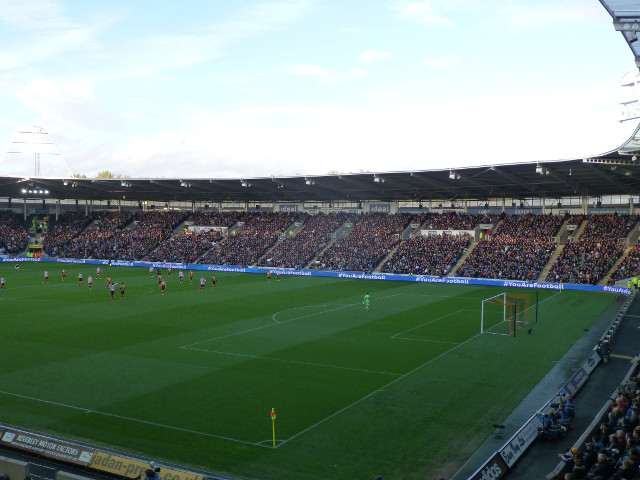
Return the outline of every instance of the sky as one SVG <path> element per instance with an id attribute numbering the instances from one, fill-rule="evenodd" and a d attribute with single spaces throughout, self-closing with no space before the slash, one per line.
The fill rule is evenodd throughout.
<path id="1" fill-rule="evenodd" d="M 40 154 L 40 176 L 67 177 L 74 173 L 92 177 L 105 170 L 129 177 L 210 178 L 239 178 L 369 172 L 410 171 L 579 158 L 613 150 L 627 139 L 638 122 L 619 122 L 620 79 L 635 66 L 632 53 L 598 0 L 252 0 L 214 1 L 112 0 L 105 2 L 78 0 L 0 0 L 0 175 L 35 176 L 35 155 L 14 153 L 25 148 L 20 130 L 49 132 L 60 155 Z"/>

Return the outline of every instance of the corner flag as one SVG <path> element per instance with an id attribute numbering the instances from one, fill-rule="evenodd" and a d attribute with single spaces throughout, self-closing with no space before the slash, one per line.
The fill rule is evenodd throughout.
<path id="1" fill-rule="evenodd" d="M 273 445 L 274 449 L 276 447 L 275 432 L 275 425 L 276 415 L 275 410 L 273 407 L 270 414 L 272 422 L 273 440 Z"/>

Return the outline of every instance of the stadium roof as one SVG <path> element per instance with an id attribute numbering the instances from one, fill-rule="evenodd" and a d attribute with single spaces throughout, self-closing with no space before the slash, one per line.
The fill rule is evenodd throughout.
<path id="1" fill-rule="evenodd" d="M 612 17 L 615 29 L 621 32 L 624 38 L 634 55 L 636 66 L 640 69 L 640 43 L 637 36 L 640 32 L 640 2 L 637 0 L 599 0 L 603 6 Z"/>
<path id="2" fill-rule="evenodd" d="M 570 196 L 584 196 L 597 197 L 622 194 L 640 195 L 640 124 L 630 139 L 617 149 L 594 157 L 582 159 L 482 166 L 406 172 L 371 172 L 354 174 L 230 179 L 205 178 L 101 179 L 0 177 L 0 197 L 22 198 L 41 198 L 46 189 L 48 198 L 88 200 L 118 200 L 162 202 L 175 201 L 216 202 L 232 201 L 253 203 L 282 201 L 289 202 L 363 201 L 444 200 L 507 198 L 517 199 L 534 198 L 560 198 Z"/>

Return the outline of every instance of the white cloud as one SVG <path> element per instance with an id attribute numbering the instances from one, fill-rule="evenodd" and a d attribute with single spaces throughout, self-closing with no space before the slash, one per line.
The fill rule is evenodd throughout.
<path id="1" fill-rule="evenodd" d="M 340 32 L 348 34 L 357 35 L 359 36 L 364 34 L 364 32 L 363 30 L 358 28 L 354 28 L 346 27 L 347 28 L 342 28 L 341 27 Z"/>
<path id="2" fill-rule="evenodd" d="M 500 3 L 495 6 L 495 13 L 488 23 L 493 26 L 500 25 L 502 29 L 513 34 L 527 32 L 545 28 L 553 25 L 564 24 L 584 23 L 586 21 L 602 21 L 604 9 L 596 2 L 586 2 L 579 0 L 560 0 L 558 1 L 519 2 Z"/>
<path id="3" fill-rule="evenodd" d="M 360 54 L 359 58 L 362 63 L 366 65 L 381 61 L 387 58 L 390 54 L 387 52 L 373 50 L 369 50 Z"/>
<path id="4" fill-rule="evenodd" d="M 37 79 L 14 91 L 14 97 L 26 108 L 30 111 L 30 116 L 48 125 L 57 125 L 61 128 L 66 128 L 78 131 L 90 131 L 94 134 L 94 129 L 104 128 L 109 130 L 121 128 L 120 119 L 104 109 L 94 94 L 89 84 L 79 82 L 57 82 L 46 79 Z"/>
<path id="5" fill-rule="evenodd" d="M 0 22 L 8 24 L 20 29 L 35 30 L 40 30 L 44 29 L 48 30 L 75 27 L 71 21 L 65 15 L 65 9 L 60 3 L 49 0 L 37 0 L 26 2 L 17 2 L 10 0 L 2 0 L 0 3 Z"/>
<path id="6" fill-rule="evenodd" d="M 295 75 L 314 76 L 322 76 L 327 75 L 328 72 L 323 68 L 315 65 L 290 65 L 292 66 L 287 66 L 277 69 L 278 72 Z"/>
<path id="7" fill-rule="evenodd" d="M 457 55 L 451 55 L 445 57 L 433 59 L 427 59 L 422 62 L 424 66 L 432 69 L 441 70 L 450 70 L 456 68 L 460 61 L 460 59 Z"/>
<path id="8" fill-rule="evenodd" d="M 420 23 L 446 25 L 447 26 L 453 25 L 451 19 L 445 17 L 441 11 L 436 7 L 437 2 L 429 1 L 401 0 L 392 0 L 388 7 L 395 13 L 396 19 L 412 21 Z"/>
<path id="9" fill-rule="evenodd" d="M 315 65 L 292 65 L 275 69 L 276 72 L 292 75 L 314 77 L 319 81 L 325 84 L 335 85 L 354 79 L 366 76 L 366 71 L 354 68 L 348 69 L 344 72 L 336 72 L 330 71 L 322 67 Z"/>
<path id="10" fill-rule="evenodd" d="M 109 79 L 142 76 L 149 76 L 162 72 L 191 66 L 218 58 L 232 45 L 240 41 L 254 38 L 283 28 L 296 22 L 313 11 L 316 0 L 283 0 L 254 4 L 240 10 L 233 16 L 215 21 L 205 27 L 192 28 L 197 33 L 181 34 L 164 33 L 160 35 L 133 38 L 110 48 L 104 62 L 110 69 Z M 207 19 L 200 19 L 205 24 Z"/>

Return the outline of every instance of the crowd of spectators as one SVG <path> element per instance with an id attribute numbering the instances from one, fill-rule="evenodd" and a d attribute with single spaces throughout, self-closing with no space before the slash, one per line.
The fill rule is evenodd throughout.
<path id="1" fill-rule="evenodd" d="M 246 212 L 242 211 L 208 212 L 193 212 L 188 214 L 186 220 L 194 225 L 199 226 L 224 227 L 230 228 L 236 223 L 243 220 L 247 214 Z"/>
<path id="2" fill-rule="evenodd" d="M 381 213 L 367 213 L 362 215 L 360 220 L 349 232 L 346 236 L 340 237 L 323 252 L 311 266 L 311 268 L 326 270 L 366 271 L 371 271 L 387 256 L 397 243 L 400 236 L 413 218 L 411 214 L 403 213 L 392 215 Z"/>
<path id="3" fill-rule="evenodd" d="M 113 238 L 118 236 L 125 224 L 129 222 L 131 218 L 131 213 L 124 211 L 113 211 L 104 213 L 97 214 L 93 222 L 85 229 L 65 243 L 57 246 L 57 251 L 59 256 L 69 258 L 110 258 L 113 242 Z"/>
<path id="4" fill-rule="evenodd" d="M 48 232 L 45 234 L 43 243 L 45 252 L 49 255 L 55 256 L 64 251 L 64 245 L 80 234 L 92 222 L 98 217 L 94 214 L 86 214 L 83 212 L 73 211 L 62 214 L 55 222 L 49 222 Z"/>
<path id="5" fill-rule="evenodd" d="M 627 256 L 611 276 L 611 278 L 614 282 L 618 280 L 636 276 L 640 274 L 640 245 L 636 244 L 630 248 Z"/>
<path id="6" fill-rule="evenodd" d="M 229 229 L 238 222 L 243 221 L 247 214 L 242 211 L 212 212 L 193 212 L 188 214 L 184 220 L 187 224 L 199 227 L 215 227 L 215 230 L 197 230 L 189 231 L 187 226 L 180 232 L 174 235 L 160 244 L 143 258 L 144 261 L 161 261 L 181 263 L 195 263 L 198 258 L 223 239 L 223 228 Z"/>
<path id="7" fill-rule="evenodd" d="M 295 219 L 297 215 L 288 213 L 260 212 L 248 212 L 243 218 L 245 223 L 242 227 L 231 231 L 225 239 L 217 244 L 200 258 L 199 263 L 222 265 L 237 265 L 246 266 L 255 264 L 266 251 L 277 242 L 280 236 Z"/>
<path id="8" fill-rule="evenodd" d="M 562 252 L 555 262 L 546 278 L 547 282 L 588 284 L 595 285 L 604 277 L 624 251 L 624 245 L 610 240 L 583 240 L 573 243 L 567 243 Z"/>
<path id="9" fill-rule="evenodd" d="M 479 224 L 488 224 L 492 225 L 497 223 L 500 219 L 500 215 L 494 214 L 468 214 L 453 212 L 445 212 L 441 214 L 433 213 L 426 214 L 421 219 L 423 224 L 422 229 L 439 230 L 474 230 Z"/>
<path id="10" fill-rule="evenodd" d="M 571 480 L 583 479 L 620 480 L 640 480 L 640 375 L 634 373 L 627 383 L 622 385 L 612 399 L 612 403 L 602 418 L 598 427 L 581 449 L 574 448 L 564 454 L 562 458 L 567 464 L 564 478 Z"/>
<path id="11" fill-rule="evenodd" d="M 306 215 L 304 225 L 296 234 L 287 236 L 272 249 L 257 265 L 266 267 L 289 268 L 299 269 L 303 268 L 331 241 L 333 233 L 340 227 L 348 221 L 355 222 L 356 214 L 340 213 L 319 213 L 314 215 Z"/>
<path id="12" fill-rule="evenodd" d="M 493 278 L 532 281 L 536 280 L 547 263 L 554 250 L 557 248 L 556 237 L 564 221 L 562 216 L 526 214 L 522 215 L 504 216 L 495 233 L 488 235 L 478 242 L 471 253 L 457 270 L 456 275 L 466 277 Z"/>
<path id="13" fill-rule="evenodd" d="M 29 236 L 17 215 L 11 212 L 0 212 L 0 252 L 4 252 L 10 254 L 14 254 L 25 250 L 27 246 L 27 241 Z"/>
<path id="14" fill-rule="evenodd" d="M 546 281 L 596 284 L 623 253 L 624 240 L 639 217 L 619 214 L 584 216 L 462 214 L 457 212 L 410 214 L 354 213 L 286 213 L 239 211 L 215 212 L 133 211 L 110 211 L 97 213 L 67 212 L 51 223 L 43 242 L 46 254 L 75 258 L 119 259 L 208 263 L 271 266 L 275 268 L 303 268 L 316 257 L 310 268 L 338 270 L 371 271 L 397 246 L 401 235 L 410 223 L 420 224 L 422 230 L 475 230 L 479 224 L 499 225 L 497 230 L 484 235 L 457 271 L 457 275 L 469 277 L 535 280 L 557 246 L 555 240 L 563 221 L 578 225 L 584 220 L 588 222 L 579 239 L 571 239 L 553 266 Z M 384 272 L 437 275 L 448 275 L 469 245 L 469 237 L 453 235 L 423 237 L 416 235 L 402 244 L 382 268 Z M 25 250 L 28 236 L 17 215 L 5 211 L 0 217 L 0 248 L 7 253 L 18 253 Z M 640 246 L 635 246 L 625 261 L 612 276 L 612 281 L 640 273 Z M 173 230 L 184 220 L 194 225 L 221 227 L 222 233 L 173 234 Z M 355 224 L 347 234 L 339 237 L 323 252 L 341 226 L 349 222 Z M 296 232 L 286 230 L 295 221 L 303 224 Z"/>
<path id="15" fill-rule="evenodd" d="M 165 240 L 170 239 L 173 233 L 173 229 L 177 227 L 186 217 L 185 212 L 173 211 L 151 211 L 149 212 L 136 212 L 132 217 L 130 225 L 121 232 L 119 238 L 117 238 L 113 250 L 113 258 L 125 260 L 141 259 Z"/>
<path id="16" fill-rule="evenodd" d="M 65 230 L 63 224 L 59 224 L 62 233 L 53 237 L 53 247 L 59 255 L 69 258 L 86 258 L 132 260 L 141 258 L 165 239 L 171 238 L 172 230 L 185 216 L 183 212 L 163 211 L 139 212 L 113 211 L 96 217 L 94 221 L 86 228 L 76 235 L 72 235 L 80 226 L 79 220 L 72 218 L 72 228 Z M 72 237 L 65 241 L 61 241 L 68 236 Z"/>
<path id="17" fill-rule="evenodd" d="M 162 242 L 157 248 L 145 256 L 142 260 L 154 262 L 195 263 L 198 258 L 222 239 L 222 233 L 218 230 L 207 231 L 182 232 L 175 235 L 166 241 Z"/>
<path id="18" fill-rule="evenodd" d="M 390 259 L 382 266 L 382 271 L 387 273 L 421 275 L 427 275 L 446 276 L 457 262 L 460 257 L 466 250 L 472 242 L 471 236 L 467 232 L 462 234 L 417 236 L 402 243 Z"/>
<path id="19" fill-rule="evenodd" d="M 583 232 L 577 240 L 566 244 L 562 252 L 556 260 L 547 276 L 546 281 L 560 283 L 597 284 L 608 272 L 623 253 L 626 245 L 625 241 L 632 227 L 638 222 L 638 216 L 613 214 L 614 215 L 594 215 L 588 218 L 588 222 Z"/>

